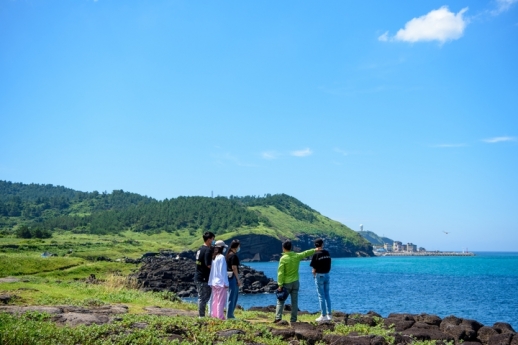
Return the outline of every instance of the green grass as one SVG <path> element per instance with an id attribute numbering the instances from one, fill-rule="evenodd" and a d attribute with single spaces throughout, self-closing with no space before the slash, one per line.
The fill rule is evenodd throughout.
<path id="1" fill-rule="evenodd" d="M 51 239 L 39 240 L 24 240 L 16 238 L 13 236 L 5 236 L 0 239 L 0 256 L 2 253 L 28 253 L 31 255 L 38 255 L 45 251 L 56 254 L 60 257 L 66 256 L 87 259 L 103 256 L 113 259 L 127 257 L 134 258 L 138 258 L 145 252 L 165 250 L 182 251 L 194 248 L 183 244 L 185 242 L 193 243 L 201 234 L 186 238 L 189 233 L 179 236 L 163 232 L 158 234 L 147 234 L 128 231 L 119 234 L 107 235 L 76 234 L 69 232 L 60 231 L 62 232 L 55 232 Z M 14 249 L 12 245 L 20 246 Z"/>
<path id="2" fill-rule="evenodd" d="M 189 303 L 183 303 L 178 301 L 172 293 L 165 292 L 159 293 L 145 293 L 130 287 L 135 287 L 133 282 L 127 280 L 124 276 L 114 275 L 109 275 L 104 281 L 99 284 L 88 284 L 82 281 L 49 279 L 35 276 L 23 277 L 19 282 L 9 283 L 0 283 L 0 291 L 18 296 L 16 304 L 41 305 L 65 305 L 84 306 L 114 304 L 127 304 L 131 306 L 131 313 L 137 313 L 142 312 L 143 308 L 147 306 L 158 306 L 166 308 L 178 308 L 186 310 L 196 310 L 196 305 Z"/>
<path id="3" fill-rule="evenodd" d="M 5 314 L 0 314 L 0 344 L 20 345 L 43 344 L 81 344 L 85 345 L 94 344 L 148 344 L 153 345 L 172 344 L 168 337 L 172 334 L 181 333 L 185 340 L 181 343 L 177 341 L 172 343 L 181 344 L 213 344 L 219 340 L 217 332 L 226 330 L 230 327 L 244 331 L 244 335 L 231 337 L 223 340 L 225 344 L 232 345 L 243 344 L 254 342 L 270 345 L 278 345 L 286 343 L 273 336 L 265 325 L 256 325 L 243 321 L 224 322 L 218 319 L 203 319 L 180 317 L 169 317 L 134 315 L 124 315 L 120 321 L 105 325 L 79 326 L 74 328 L 57 326 L 50 321 L 48 315 L 37 313 L 27 313 L 18 318 Z M 138 329 L 131 326 L 137 322 L 147 324 L 146 329 Z"/>
<path id="4" fill-rule="evenodd" d="M 16 253 L 4 254 L 0 253 L 0 277 L 37 274 L 42 273 L 62 271 L 79 266 L 84 264 L 84 260 L 80 258 L 68 257 L 59 257 L 43 258 L 39 255 L 34 253 L 24 253 L 26 254 Z"/>
<path id="5" fill-rule="evenodd" d="M 395 340 L 394 335 L 394 328 L 392 327 L 386 328 L 383 324 L 383 320 L 379 317 L 375 326 L 371 326 L 364 324 L 359 323 L 354 325 L 336 324 L 334 331 L 325 331 L 324 334 L 332 334 L 347 335 L 354 332 L 360 335 L 374 335 L 381 336 L 390 344 L 394 344 Z"/>

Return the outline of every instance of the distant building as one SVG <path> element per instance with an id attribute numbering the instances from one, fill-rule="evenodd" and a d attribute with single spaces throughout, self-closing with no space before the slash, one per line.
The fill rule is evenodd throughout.
<path id="1" fill-rule="evenodd" d="M 416 252 L 417 250 L 417 245 L 416 245 L 412 243 L 409 243 L 405 246 L 407 247 L 406 250 L 408 252 Z"/>
<path id="2" fill-rule="evenodd" d="M 399 252 L 403 251 L 403 249 L 402 242 L 398 241 L 394 241 L 392 246 L 392 250 L 395 252 Z"/>
<path id="3" fill-rule="evenodd" d="M 392 245 L 388 243 L 384 243 L 384 246 L 383 246 L 385 250 L 389 252 L 393 251 L 393 247 Z"/>
<path id="4" fill-rule="evenodd" d="M 418 250 L 418 252 L 426 252 L 426 249 L 422 247 L 419 247 Z"/>

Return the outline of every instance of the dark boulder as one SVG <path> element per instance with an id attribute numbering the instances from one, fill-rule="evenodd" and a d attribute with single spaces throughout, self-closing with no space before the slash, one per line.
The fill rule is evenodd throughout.
<path id="1" fill-rule="evenodd" d="M 494 324 L 492 328 L 496 330 L 498 333 L 502 333 L 504 334 L 509 333 L 513 334 L 516 333 L 516 332 L 510 324 L 502 322 L 498 322 Z"/>
<path id="2" fill-rule="evenodd" d="M 403 335 L 400 333 L 395 333 L 394 336 L 394 344 L 400 345 L 411 344 L 413 341 L 412 337 L 407 335 Z"/>
<path id="3" fill-rule="evenodd" d="M 308 323 L 302 322 L 292 322 L 291 325 L 295 332 L 295 337 L 299 340 L 304 340 L 305 343 L 312 345 L 322 340 L 323 332 L 314 325 Z"/>
<path id="4" fill-rule="evenodd" d="M 448 316 L 443 319 L 440 325 L 440 330 L 452 336 L 456 342 L 463 341 L 468 341 L 475 340 L 477 336 L 477 331 L 480 323 L 469 320 L 465 322 L 463 319 L 453 316 Z"/>
<path id="5" fill-rule="evenodd" d="M 401 332 L 402 335 L 410 336 L 418 340 L 424 341 L 429 340 L 454 341 L 454 338 L 452 335 L 442 332 L 438 329 L 433 329 L 415 328 L 413 327 Z"/>
<path id="6" fill-rule="evenodd" d="M 0 297 L 0 304 L 8 304 L 13 300 L 17 298 L 17 296 L 16 295 L 6 294 L 1 294 Z"/>
<path id="7" fill-rule="evenodd" d="M 448 316 L 443 319 L 440 325 L 440 329 L 444 331 L 445 329 L 460 325 L 462 321 L 462 319 L 452 315 L 450 316 Z"/>
<path id="8" fill-rule="evenodd" d="M 272 329 L 271 332 L 272 336 L 277 337 L 278 337 L 282 340 L 287 341 L 294 338 L 295 336 L 295 331 L 292 329 Z"/>
<path id="9" fill-rule="evenodd" d="M 462 319 L 461 325 L 466 328 L 473 329 L 476 333 L 482 326 L 483 328 L 483 324 L 475 320 L 467 319 Z"/>
<path id="10" fill-rule="evenodd" d="M 501 334 L 496 334 L 490 337 L 487 345 L 510 345 L 513 337 L 513 333 L 503 333 Z"/>
<path id="11" fill-rule="evenodd" d="M 439 330 L 439 326 L 435 325 L 431 325 L 427 323 L 421 322 L 415 322 L 412 327 L 412 328 L 429 329 Z"/>
<path id="12" fill-rule="evenodd" d="M 410 320 L 406 320 L 390 319 L 388 318 L 384 320 L 384 324 L 387 328 L 393 325 L 396 332 L 400 332 L 405 330 L 411 328 L 415 322 L 416 321 Z"/>
<path id="13" fill-rule="evenodd" d="M 482 344 L 487 345 L 488 343 L 490 338 L 494 335 L 495 335 L 499 334 L 497 330 L 493 329 L 492 327 L 484 326 L 478 330 L 477 334 L 477 338 Z"/>
<path id="14" fill-rule="evenodd" d="M 440 326 L 442 319 L 436 315 L 426 314 L 422 314 L 414 316 L 415 321 L 418 322 L 427 323 L 425 324 L 431 325 Z"/>

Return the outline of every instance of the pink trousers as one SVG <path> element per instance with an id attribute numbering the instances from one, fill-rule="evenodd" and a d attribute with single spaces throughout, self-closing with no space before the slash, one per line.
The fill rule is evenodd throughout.
<path id="1" fill-rule="evenodd" d="M 227 299 L 227 289 L 224 287 L 212 286 L 212 295 L 211 316 L 213 317 L 225 320 L 225 316 L 224 309 L 226 305 Z"/>

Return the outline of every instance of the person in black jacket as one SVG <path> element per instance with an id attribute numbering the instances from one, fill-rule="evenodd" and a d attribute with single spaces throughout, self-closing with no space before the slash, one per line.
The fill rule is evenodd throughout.
<path id="1" fill-rule="evenodd" d="M 215 237 L 214 233 L 210 232 L 205 232 L 203 235 L 204 244 L 199 249 L 196 254 L 196 269 L 194 279 L 196 283 L 198 292 L 198 311 L 199 317 L 204 317 L 206 306 L 211 296 L 211 288 L 208 284 L 213 253 L 212 246 L 212 242 L 214 241 Z"/>
<path id="2" fill-rule="evenodd" d="M 310 265 L 311 266 L 317 289 L 321 312 L 321 316 L 316 319 L 317 322 L 331 320 L 331 303 L 329 291 L 329 286 L 330 278 L 329 274 L 331 267 L 331 257 L 328 251 L 323 248 L 323 240 L 320 238 L 314 241 L 316 251 L 312 258 Z"/>

